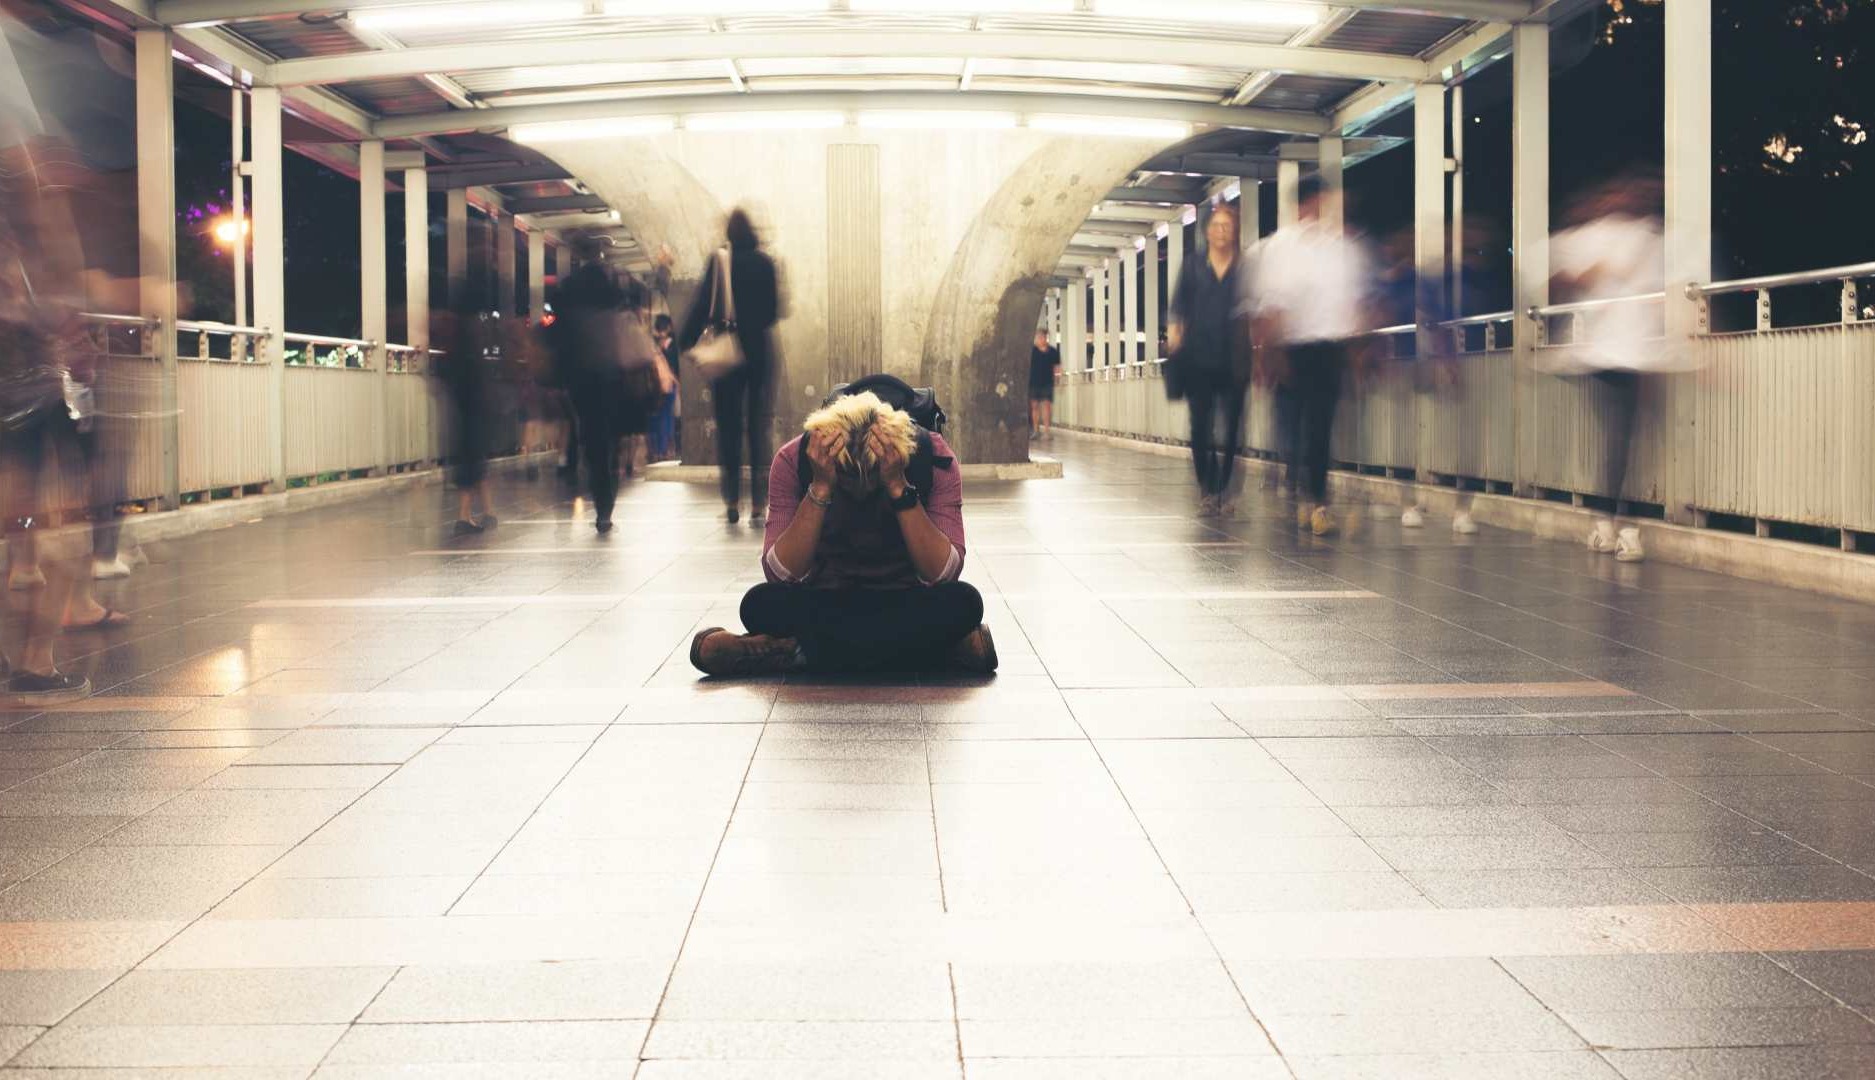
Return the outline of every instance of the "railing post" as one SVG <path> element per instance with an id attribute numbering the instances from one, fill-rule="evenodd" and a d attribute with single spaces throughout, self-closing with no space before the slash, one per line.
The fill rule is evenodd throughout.
<path id="1" fill-rule="evenodd" d="M 1772 305 L 1770 289 L 1757 289 L 1756 298 L 1756 329 L 1760 332 L 1772 330 Z"/>
<path id="2" fill-rule="evenodd" d="M 283 153 L 281 95 L 278 88 L 256 86 L 251 93 L 251 152 L 253 176 L 253 296 L 255 324 L 266 332 L 260 340 L 260 361 L 269 367 L 267 399 L 272 436 L 269 446 L 268 474 L 272 491 L 284 491 L 286 484 L 284 391 L 285 387 L 286 321 L 284 286 L 284 214 L 282 164 Z"/>
<path id="3" fill-rule="evenodd" d="M 1413 121 L 1413 173 L 1415 306 L 1415 354 L 1425 361 L 1436 355 L 1440 321 L 1458 315 L 1446 301 L 1445 158 L 1444 88 L 1438 83 L 1415 86 Z M 1412 445 L 1415 476 L 1419 471 L 1419 457 L 1427 423 L 1420 398 L 1430 396 L 1429 408 L 1434 414 L 1442 406 L 1435 395 L 1422 395 L 1409 387 L 1408 394 L 1414 404 Z M 1418 484 L 1413 485 L 1408 506 L 1419 509 L 1423 500 Z"/>
<path id="4" fill-rule="evenodd" d="M 1675 0 L 1665 8 L 1664 75 L 1664 139 L 1665 327 L 1668 349 L 1691 349 L 1700 331 L 1699 306 L 1686 290 L 1689 285 L 1712 279 L 1712 0 Z M 1671 379 L 1667 397 L 1669 464 L 1660 481 L 1668 521 L 1691 523 L 1697 502 L 1698 390 L 1693 380 L 1682 377 Z M 1760 302 L 1760 324 L 1768 329 L 1769 302 Z"/>
<path id="5" fill-rule="evenodd" d="M 366 140 L 359 145 L 359 175 L 361 242 L 361 338 L 371 342 L 364 361 L 374 372 L 371 378 L 376 444 L 374 459 L 381 471 L 389 467 L 388 418 L 388 356 L 383 344 L 388 340 L 385 148 L 381 140 Z"/>
<path id="6" fill-rule="evenodd" d="M 1842 282 L 1841 292 L 1840 315 L 1841 321 L 1846 324 L 1857 322 L 1859 317 L 1859 307 L 1858 294 L 1855 279 L 1846 277 Z"/>
<path id="7" fill-rule="evenodd" d="M 161 428 L 161 506 L 172 511 L 180 505 L 178 380 L 176 214 L 172 36 L 166 30 L 138 30 L 135 35 L 136 65 L 136 124 L 138 156 L 138 206 L 140 306 L 154 336 L 152 354 L 159 372 L 157 411 Z"/>

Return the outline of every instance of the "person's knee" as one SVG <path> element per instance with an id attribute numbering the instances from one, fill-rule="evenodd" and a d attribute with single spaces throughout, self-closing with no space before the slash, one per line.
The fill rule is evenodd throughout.
<path id="1" fill-rule="evenodd" d="M 937 587 L 943 591 L 950 610 L 955 612 L 957 623 L 972 629 L 981 623 L 985 609 L 983 598 L 975 587 L 965 582 L 957 581 Z"/>
<path id="2" fill-rule="evenodd" d="M 744 627 L 749 633 L 774 634 L 788 630 L 785 612 L 789 590 L 796 587 L 770 582 L 764 582 L 754 586 L 746 592 L 739 606 L 739 616 Z"/>

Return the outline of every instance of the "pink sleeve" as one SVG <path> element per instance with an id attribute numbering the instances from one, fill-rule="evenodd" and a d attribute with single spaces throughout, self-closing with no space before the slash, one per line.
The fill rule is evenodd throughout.
<path id="1" fill-rule="evenodd" d="M 775 543 L 790 525 L 798 510 L 803 494 L 799 473 L 800 442 L 798 438 L 788 441 L 776 454 L 771 465 L 768 489 L 768 512 L 763 541 L 762 565 L 767 581 L 779 583 L 793 583 L 804 579 L 794 577 L 770 555 Z"/>
<path id="2" fill-rule="evenodd" d="M 961 574 L 966 546 L 962 507 L 961 465 L 941 435 L 932 434 L 933 451 L 939 456 L 953 458 L 948 468 L 941 467 L 934 470 L 931 495 L 926 505 L 926 512 L 931 521 L 951 542 L 954 553 L 949 565 L 933 584 L 956 580 Z"/>

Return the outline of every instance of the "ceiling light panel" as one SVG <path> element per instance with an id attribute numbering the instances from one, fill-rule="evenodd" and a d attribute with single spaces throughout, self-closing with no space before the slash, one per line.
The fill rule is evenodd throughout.
<path id="1" fill-rule="evenodd" d="M 672 131 L 676 125 L 672 116 L 635 116 L 616 118 L 517 125 L 509 129 L 509 138 L 516 142 L 531 145 L 546 143 L 647 136 Z"/>
<path id="2" fill-rule="evenodd" d="M 407 29 L 485 27 L 530 27 L 536 24 L 576 20 L 587 14 L 584 0 L 531 0 L 516 2 L 445 4 L 432 4 L 357 11 L 348 16 L 350 22 L 362 29 L 393 32 Z"/>
<path id="3" fill-rule="evenodd" d="M 1189 137 L 1192 125 L 1180 121 L 1127 117 L 1110 117 L 1058 114 L 1038 114 L 1030 117 L 1029 126 L 1034 129 L 1058 133 L 1100 136 L 1175 140 Z"/>
<path id="4" fill-rule="evenodd" d="M 684 125 L 688 130 L 702 132 L 732 132 L 737 131 L 825 129 L 843 126 L 846 120 L 844 113 L 833 111 L 796 112 L 782 111 L 734 111 L 726 112 L 692 114 L 685 117 Z"/>
<path id="5" fill-rule="evenodd" d="M 1322 9 L 1310 4 L 1271 2 L 1260 0 L 1095 0 L 1094 14 L 1106 17 L 1161 21 L 1295 28 L 1315 26 L 1322 19 Z"/>

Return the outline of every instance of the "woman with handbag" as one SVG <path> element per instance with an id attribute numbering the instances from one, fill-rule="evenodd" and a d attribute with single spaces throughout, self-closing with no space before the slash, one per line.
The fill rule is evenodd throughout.
<path id="1" fill-rule="evenodd" d="M 680 347 L 701 376 L 710 382 L 717 429 L 718 462 L 727 520 L 734 525 L 739 519 L 744 439 L 749 461 L 757 465 L 751 478 L 752 523 L 764 520 L 767 501 L 767 479 L 759 463 L 767 461 L 774 359 L 772 330 L 783 312 L 775 264 L 759 247 L 759 239 L 747 213 L 739 208 L 730 214 L 725 228 L 727 243 L 707 264 L 705 276 L 678 337 Z"/>

